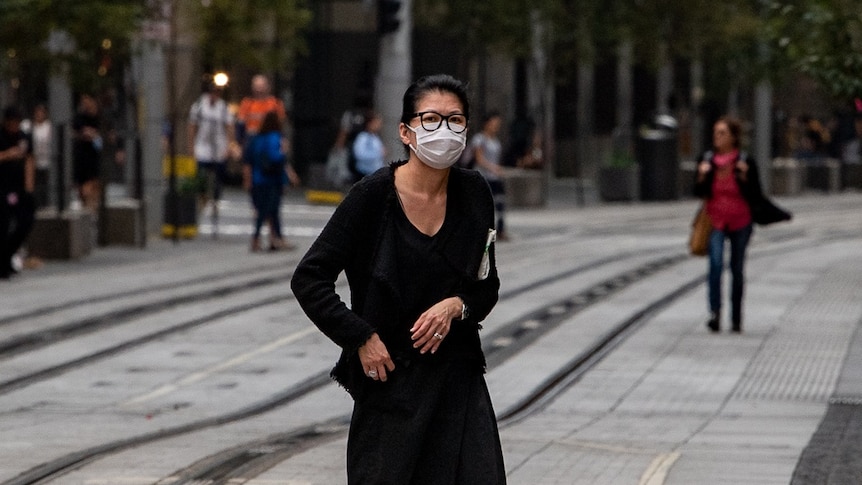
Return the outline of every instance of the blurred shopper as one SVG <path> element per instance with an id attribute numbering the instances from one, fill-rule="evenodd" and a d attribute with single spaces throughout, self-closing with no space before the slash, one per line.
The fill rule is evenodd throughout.
<path id="1" fill-rule="evenodd" d="M 713 228 L 709 241 L 708 264 L 708 297 L 710 316 L 706 326 L 713 332 L 720 331 L 722 300 L 722 276 L 724 264 L 725 240 L 730 242 L 731 300 L 731 330 L 737 333 L 742 332 L 744 284 L 744 269 L 747 247 L 753 232 L 753 223 L 766 224 L 790 219 L 790 215 L 772 204 L 762 193 L 756 162 L 740 150 L 741 123 L 734 118 L 722 117 L 713 125 L 713 150 L 705 153 L 698 165 L 693 193 L 706 201 L 706 210 L 710 218 Z"/>
<path id="2" fill-rule="evenodd" d="M 364 129 L 356 135 L 351 147 L 353 160 L 352 162 L 357 179 L 367 176 L 384 167 L 386 152 L 384 145 L 379 135 L 380 130 L 382 126 L 382 117 L 376 112 L 372 111 L 368 111 L 364 118 Z"/>
<path id="3" fill-rule="evenodd" d="M 13 258 L 21 247 L 29 234 L 34 221 L 35 205 L 33 193 L 35 182 L 35 170 L 29 137 L 20 129 L 22 118 L 20 110 L 13 105 L 4 109 L 2 124 L 0 128 L 0 279 L 7 279 L 19 270 L 13 263 Z"/>
<path id="4" fill-rule="evenodd" d="M 260 131 L 247 142 L 244 160 L 244 186 L 250 193 L 256 215 L 253 236 L 251 242 L 251 252 L 261 251 L 260 234 L 263 223 L 268 221 L 270 229 L 270 251 L 295 248 L 283 238 L 280 214 L 282 195 L 286 180 L 298 185 L 298 177 L 288 163 L 286 152 L 281 134 L 281 124 L 277 112 L 271 111 L 265 115 Z"/>
<path id="5" fill-rule="evenodd" d="M 490 111 L 483 120 L 481 132 L 473 136 L 470 145 L 475 163 L 474 167 L 484 176 L 491 189 L 494 199 L 496 214 L 496 228 L 499 241 L 505 241 L 509 239 L 505 224 L 505 188 L 503 179 L 502 154 L 502 145 L 498 137 L 502 122 L 502 117 L 498 111 Z"/>
<path id="6" fill-rule="evenodd" d="M 53 144 L 53 132 L 46 105 L 41 103 L 35 106 L 31 119 L 23 121 L 21 126 L 22 130 L 29 135 L 32 141 L 32 150 L 35 163 L 35 182 L 34 195 L 37 209 L 47 207 L 49 200 L 50 173 L 52 164 Z"/>
<path id="7" fill-rule="evenodd" d="M 96 213 L 101 197 L 101 184 L 100 177 L 103 142 L 100 129 L 99 109 L 96 99 L 86 94 L 80 98 L 77 112 L 73 120 L 74 139 L 73 144 L 73 179 L 78 191 L 78 196 L 84 206 Z"/>
<path id="8" fill-rule="evenodd" d="M 348 441 L 347 466 L 348 484 L 451 484 L 504 485 L 506 478 L 496 420 L 483 375 L 485 363 L 479 336 L 480 323 L 497 303 L 499 286 L 493 243 L 494 205 L 488 186 L 476 172 L 453 166 L 464 149 L 469 108 L 465 84 L 445 74 L 419 78 L 404 94 L 399 136 L 408 149 L 408 159 L 393 163 L 355 184 L 295 270 L 291 285 L 298 301 L 313 322 L 343 350 L 332 375 L 355 399 Z M 349 306 L 336 294 L 335 285 L 342 271 L 346 274 L 352 302 Z"/>
<path id="9" fill-rule="evenodd" d="M 222 89 L 213 82 L 207 81 L 204 92 L 196 102 L 191 105 L 188 128 L 189 146 L 193 147 L 194 157 L 197 163 L 198 175 L 205 180 L 206 189 L 201 198 L 201 209 L 205 208 L 211 201 L 212 209 L 213 236 L 218 237 L 218 206 L 222 193 L 222 188 L 226 174 L 226 166 L 229 147 L 233 140 L 233 130 L 234 120 L 226 102 L 222 98 Z"/>

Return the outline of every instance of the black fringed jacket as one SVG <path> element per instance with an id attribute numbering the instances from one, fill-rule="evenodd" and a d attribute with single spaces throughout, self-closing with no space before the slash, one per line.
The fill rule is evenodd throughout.
<path id="1" fill-rule="evenodd" d="M 753 222 L 759 225 L 766 225 L 791 219 L 791 214 L 777 206 L 768 198 L 762 192 L 757 162 L 741 150 L 738 160 L 743 160 L 750 166 L 747 175 L 744 180 L 738 168 L 734 165 L 733 173 L 737 184 L 743 197 L 749 205 L 752 215 Z M 697 198 L 708 199 L 712 197 L 712 190 L 715 173 L 714 153 L 710 151 L 705 153 L 699 160 L 709 160 L 711 168 L 702 181 L 697 181 L 698 171 L 695 170 L 695 182 L 693 188 L 693 193 Z"/>
<path id="2" fill-rule="evenodd" d="M 332 377 L 354 396 L 367 380 L 355 352 L 376 331 L 388 347 L 386 336 L 407 319 L 400 297 L 395 246 L 398 242 L 394 216 L 400 208 L 394 184 L 394 169 L 407 162 L 401 161 L 381 169 L 354 185 L 296 268 L 290 285 L 300 305 L 315 325 L 342 349 L 341 357 L 332 372 Z M 494 227 L 494 204 L 488 185 L 478 172 L 452 167 L 449 175 L 447 196 L 449 201 L 446 217 L 453 230 L 446 231 L 439 245 L 444 256 L 462 275 L 453 295 L 461 297 L 471 312 L 465 322 L 454 322 L 458 325 L 471 325 L 476 331 L 476 355 L 484 362 L 478 338 L 479 323 L 489 314 L 498 300 L 499 282 L 495 264 L 494 245 L 486 249 L 487 232 Z M 335 292 L 335 282 L 343 270 L 350 286 L 350 308 Z M 485 279 L 479 279 L 481 261 L 487 249 L 491 270 Z"/>

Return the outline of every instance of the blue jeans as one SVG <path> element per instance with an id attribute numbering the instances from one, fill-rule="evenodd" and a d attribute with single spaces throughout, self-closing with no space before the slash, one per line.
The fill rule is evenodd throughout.
<path id="1" fill-rule="evenodd" d="M 263 223 L 267 221 L 271 222 L 272 237 L 279 239 L 282 237 L 281 231 L 280 212 L 282 193 L 282 184 L 260 184 L 252 186 L 251 193 L 252 201 L 256 211 L 256 217 L 253 235 L 255 239 L 259 237 Z"/>
<path id="2" fill-rule="evenodd" d="M 736 327 L 742 322 L 742 302 L 744 286 L 744 272 L 745 254 L 747 246 L 753 231 L 753 225 L 749 225 L 737 231 L 728 231 L 713 229 L 709 242 L 709 270 L 708 274 L 710 311 L 716 315 L 720 313 L 722 297 L 722 275 L 724 263 L 724 257 L 725 239 L 730 241 L 730 268 L 732 277 L 731 294 L 732 321 Z"/>

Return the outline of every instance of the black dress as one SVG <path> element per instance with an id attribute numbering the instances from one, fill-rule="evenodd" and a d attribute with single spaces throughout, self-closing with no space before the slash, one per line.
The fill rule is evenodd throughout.
<path id="1" fill-rule="evenodd" d="M 449 172 L 446 217 L 440 230 L 432 238 L 422 234 L 409 223 L 399 203 L 394 182 L 396 169 L 408 162 L 402 160 L 356 182 L 295 269 L 290 288 L 313 323 L 343 350 L 331 374 L 354 398 L 354 411 L 348 441 L 347 473 L 349 484 L 438 484 L 501 485 L 506 479 L 496 421 L 483 375 L 485 362 L 479 337 L 480 326 L 498 300 L 500 283 L 496 268 L 494 245 L 487 242 L 494 225 L 494 206 L 489 187 L 478 172 L 452 167 Z M 460 297 L 471 310 L 465 321 L 456 320 L 435 354 L 420 355 L 412 346 L 409 330 L 419 315 L 432 305 L 452 295 Z M 384 383 L 367 378 L 356 351 L 376 332 L 397 366 Z M 349 282 L 350 306 L 334 289 L 342 271 Z"/>
<path id="2" fill-rule="evenodd" d="M 419 315 L 436 303 L 453 294 L 461 276 L 443 255 L 437 243 L 453 229 L 447 218 L 436 235 L 424 235 L 411 224 L 402 210 L 394 214 L 398 276 L 407 318 L 396 326 L 399 330 L 383 337 L 396 366 L 385 382 L 374 382 L 355 403 L 348 444 L 348 484 L 434 484 L 495 485 L 505 483 L 505 472 L 494 412 L 483 375 L 484 363 L 477 327 L 454 319 L 448 334 L 435 354 L 421 354 L 413 348 L 409 330 Z M 451 197 L 447 214 L 454 210 Z"/>

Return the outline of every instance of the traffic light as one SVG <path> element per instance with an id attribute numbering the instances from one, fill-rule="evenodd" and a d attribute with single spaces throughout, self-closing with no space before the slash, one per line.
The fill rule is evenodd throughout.
<path id="1" fill-rule="evenodd" d="M 397 31 L 401 23 L 397 15 L 401 7 L 401 0 L 378 0 L 378 33 L 381 35 L 385 35 Z"/>

